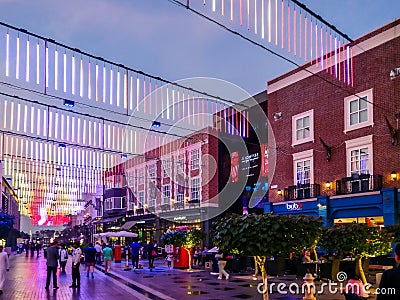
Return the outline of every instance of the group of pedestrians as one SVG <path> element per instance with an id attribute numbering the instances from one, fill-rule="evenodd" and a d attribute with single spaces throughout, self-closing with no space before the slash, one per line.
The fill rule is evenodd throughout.
<path id="1" fill-rule="evenodd" d="M 132 243 L 130 247 L 131 249 L 132 263 L 133 269 L 134 271 L 140 267 L 139 265 L 139 261 L 140 255 L 146 252 L 148 260 L 150 272 L 154 267 L 154 260 L 157 255 L 157 245 L 152 238 L 149 243 L 144 247 L 139 243 L 137 239 L 135 239 L 133 243 Z"/>

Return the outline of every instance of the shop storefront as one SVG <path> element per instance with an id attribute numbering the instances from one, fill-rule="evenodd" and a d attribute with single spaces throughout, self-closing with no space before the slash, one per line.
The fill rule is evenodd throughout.
<path id="1" fill-rule="evenodd" d="M 334 224 L 359 223 L 366 223 L 371 226 L 386 226 L 395 224 L 399 224 L 400 218 L 400 197 L 398 189 L 388 188 L 380 191 L 360 194 L 350 196 L 320 196 L 314 199 L 268 203 L 264 207 L 264 212 L 272 212 L 276 214 L 281 214 L 304 215 L 316 217 L 321 217 L 325 226 L 330 226 Z"/>

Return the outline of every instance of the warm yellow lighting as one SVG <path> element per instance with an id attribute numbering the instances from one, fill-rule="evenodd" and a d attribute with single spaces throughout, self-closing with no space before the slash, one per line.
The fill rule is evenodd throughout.
<path id="1" fill-rule="evenodd" d="M 277 193 L 280 197 L 283 193 L 284 192 L 280 189 L 279 190 L 278 188 Z"/>
<path id="2" fill-rule="evenodd" d="M 391 179 L 394 181 L 398 180 L 397 179 L 397 175 L 396 171 L 392 171 L 390 175 L 391 175 Z"/>
<path id="3" fill-rule="evenodd" d="M 332 185 L 331 186 L 331 182 L 328 181 L 325 183 L 325 187 L 328 189 L 330 189 Z"/>

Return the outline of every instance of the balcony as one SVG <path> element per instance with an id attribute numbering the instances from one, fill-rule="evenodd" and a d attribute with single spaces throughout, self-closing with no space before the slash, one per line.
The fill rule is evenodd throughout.
<path id="1" fill-rule="evenodd" d="M 379 191 L 382 187 L 382 175 L 358 174 L 354 174 L 350 177 L 346 177 L 336 181 L 336 194 L 339 195 L 355 193 L 369 192 L 374 191 Z"/>
<path id="2" fill-rule="evenodd" d="M 198 207 L 200 206 L 200 201 L 198 200 L 189 200 L 188 202 L 189 208 Z"/>
<path id="3" fill-rule="evenodd" d="M 294 200 L 298 200 L 312 198 L 316 197 L 320 195 L 320 185 L 318 184 L 302 184 L 298 185 L 290 186 L 284 189 L 284 200 L 287 201 Z"/>
<path id="4" fill-rule="evenodd" d="M 169 211 L 170 209 L 170 204 L 162 204 L 161 206 L 161 210 L 164 211 Z"/>
<path id="5" fill-rule="evenodd" d="M 137 215 L 143 215 L 144 213 L 144 208 L 138 208 L 135 210 L 136 214 Z"/>
<path id="6" fill-rule="evenodd" d="M 174 207 L 175 211 L 177 209 L 184 209 L 185 207 L 185 206 L 184 202 L 177 202 L 175 204 L 174 202 Z"/>

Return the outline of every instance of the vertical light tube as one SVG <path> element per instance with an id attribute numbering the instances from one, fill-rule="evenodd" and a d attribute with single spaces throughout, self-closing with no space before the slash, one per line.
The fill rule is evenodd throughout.
<path id="1" fill-rule="evenodd" d="M 16 52 L 16 79 L 19 79 L 19 75 L 20 59 L 20 39 L 18 35 L 16 42 L 16 49 L 17 47 Z"/>
<path id="2" fill-rule="evenodd" d="M 130 76 L 130 102 L 129 100 L 130 104 L 130 110 L 133 110 L 133 106 L 134 102 L 133 97 L 133 76 Z"/>
<path id="3" fill-rule="evenodd" d="M 71 118 L 71 142 L 74 143 L 75 143 L 75 118 L 73 115 Z"/>
<path id="4" fill-rule="evenodd" d="M 282 0 L 281 3 L 281 47 L 283 50 L 284 46 L 284 0 Z"/>
<path id="5" fill-rule="evenodd" d="M 9 74 L 9 34 L 7 31 L 6 38 L 6 75 L 8 78 Z"/>
<path id="6" fill-rule="evenodd" d="M 152 84 L 150 79 L 149 86 L 149 113 L 152 114 L 152 95 L 153 97 L 152 92 Z"/>
<path id="7" fill-rule="evenodd" d="M 62 112 L 60 117 L 61 121 L 60 119 L 61 127 L 61 131 L 60 136 L 61 140 L 64 140 L 64 130 L 65 132 L 64 127 L 64 115 Z"/>
<path id="8" fill-rule="evenodd" d="M 73 54 L 71 64 L 71 89 L 72 95 L 75 95 L 75 58 Z"/>
<path id="9" fill-rule="evenodd" d="M 250 0 L 247 0 L 247 29 L 250 30 Z"/>
<path id="10" fill-rule="evenodd" d="M 43 136 L 46 137 L 48 133 L 47 132 L 47 113 L 46 109 L 43 109 Z"/>
<path id="11" fill-rule="evenodd" d="M 54 81 L 55 79 L 54 86 L 55 90 L 58 90 L 58 50 L 55 50 L 54 57 L 54 65 L 55 69 L 54 76 Z"/>
<path id="12" fill-rule="evenodd" d="M 128 107 L 128 71 L 126 70 L 124 74 L 124 109 L 127 109 Z"/>
<path id="13" fill-rule="evenodd" d="M 351 62 L 350 60 L 351 66 L 351 85 L 353 88 L 354 84 L 354 65 L 353 52 L 353 48 L 350 49 L 350 47 L 348 47 L 350 50 L 349 49 L 350 53 L 350 58 Z"/>
<path id="14" fill-rule="evenodd" d="M 64 51 L 63 58 L 63 90 L 65 94 L 67 91 L 67 56 L 65 52 Z"/>
<path id="15" fill-rule="evenodd" d="M 161 117 L 164 118 L 164 96 L 163 87 L 161 87 Z"/>
<path id="16" fill-rule="evenodd" d="M 26 105 L 24 105 L 23 124 L 23 129 L 24 133 L 27 133 L 27 126 L 28 110 L 28 106 Z"/>
<path id="17" fill-rule="evenodd" d="M 106 69 L 104 65 L 103 68 L 103 103 L 106 103 Z"/>
<path id="18" fill-rule="evenodd" d="M 224 5 L 224 0 L 221 0 L 221 4 L 222 8 L 221 10 L 221 14 L 223 17 L 225 13 L 224 9 L 225 3 Z"/>
<path id="19" fill-rule="evenodd" d="M 91 100 L 92 98 L 92 83 L 91 66 L 91 62 L 89 59 L 88 64 L 88 99 Z"/>
<path id="20" fill-rule="evenodd" d="M 333 53 L 332 46 L 332 33 L 330 33 L 330 59 L 329 57 L 330 63 L 330 73 L 332 76 L 333 72 L 333 67 L 332 56 L 333 58 L 332 51 Z"/>
<path id="21" fill-rule="evenodd" d="M 265 11 L 264 5 L 264 1 L 266 0 L 261 0 L 261 20 L 262 18 L 261 23 L 261 38 L 264 39 L 265 37 L 265 14 L 264 9 Z M 270 3 L 270 0 L 269 1 Z"/>
<path id="22" fill-rule="evenodd" d="M 329 70 L 329 59 L 328 55 L 331 55 L 327 53 L 329 53 L 328 46 L 328 33 L 326 28 L 325 33 L 325 45 L 326 59 L 326 63 L 325 68 L 326 66 L 326 71 L 328 74 Z"/>
<path id="23" fill-rule="evenodd" d="M 144 77 L 143 82 L 143 112 L 146 113 L 146 80 Z"/>
<path id="24" fill-rule="evenodd" d="M 291 26 L 290 21 L 291 17 L 290 19 L 291 12 L 290 11 L 290 6 L 288 2 L 288 23 L 287 25 L 288 29 L 287 27 L 288 41 L 288 52 L 292 51 L 291 50 L 291 41 L 290 37 L 291 35 L 290 28 Z"/>
<path id="25" fill-rule="evenodd" d="M 234 13 L 233 0 L 231 0 L 230 11 L 230 20 L 233 21 L 234 15 L 234 14 L 233 11 Z"/>
<path id="26" fill-rule="evenodd" d="M 47 44 L 45 46 L 45 83 L 46 89 L 49 85 L 47 84 L 49 83 L 48 78 L 49 80 L 49 62 L 48 57 L 49 59 L 48 50 L 49 50 Z"/>
<path id="27" fill-rule="evenodd" d="M 321 26 L 320 31 L 320 40 L 321 56 L 321 60 L 320 58 L 321 64 L 321 70 L 325 69 L 324 68 L 324 56 L 323 39 L 323 29 Z"/>
<path id="28" fill-rule="evenodd" d="M 311 64 L 313 60 L 313 28 L 312 19 L 310 19 L 310 60 Z"/>
<path id="29" fill-rule="evenodd" d="M 275 44 L 277 47 L 278 43 L 278 0 L 275 0 Z"/>
<path id="30" fill-rule="evenodd" d="M 55 115 L 55 128 L 54 126 L 55 130 L 55 134 L 54 136 L 56 140 L 58 137 L 58 112 L 56 112 Z"/>
<path id="31" fill-rule="evenodd" d="M 241 2 L 239 4 L 240 8 L 239 6 L 240 14 L 240 26 L 244 25 L 243 24 L 242 8 L 242 0 L 238 0 Z"/>
<path id="32" fill-rule="evenodd" d="M 257 34 L 257 26 L 258 28 L 257 24 L 258 26 L 257 21 L 258 21 L 257 18 L 257 1 L 259 0 L 254 0 L 254 33 Z"/>
<path id="33" fill-rule="evenodd" d="M 172 119 L 175 120 L 175 91 L 172 87 Z"/>
<path id="34" fill-rule="evenodd" d="M 81 57 L 80 62 L 80 97 L 83 97 L 83 80 L 84 82 L 83 77 L 83 60 Z"/>
<path id="35" fill-rule="evenodd" d="M 318 56 L 318 26 L 316 22 L 315 27 L 315 53 L 316 63 L 317 67 L 319 65 Z"/>
<path id="36" fill-rule="evenodd" d="M 335 55 L 334 59 L 335 67 L 335 77 L 338 78 L 338 66 L 337 51 L 337 38 L 335 35 L 334 42 L 334 47 Z"/>
<path id="37" fill-rule="evenodd" d="M 117 74 L 117 88 L 116 86 L 117 90 L 117 107 L 121 106 L 120 105 L 120 72 L 118 69 Z"/>
<path id="38" fill-rule="evenodd" d="M 99 80 L 99 67 L 97 63 L 96 62 L 95 71 L 95 99 L 97 103 L 99 99 L 99 92 L 98 88 Z"/>
<path id="39" fill-rule="evenodd" d="M 31 134 L 35 133 L 34 132 L 34 127 L 35 129 L 34 124 L 34 119 L 35 109 L 32 105 L 31 110 Z M 13 115 L 12 113 L 11 116 Z"/>
<path id="40" fill-rule="evenodd" d="M 39 41 L 36 46 L 36 84 L 40 84 L 40 48 Z"/>
<path id="41" fill-rule="evenodd" d="M 167 119 L 171 118 L 170 117 L 169 102 L 169 89 L 167 86 L 166 93 L 166 109 Z"/>
<path id="42" fill-rule="evenodd" d="M 306 62 L 307 58 L 307 43 L 308 45 L 307 38 L 307 17 L 305 17 L 304 24 L 304 59 Z"/>
<path id="43" fill-rule="evenodd" d="M 21 104 L 19 102 L 17 105 L 17 130 L 19 133 L 20 129 L 20 120 L 21 110 L 21 106 L 20 108 Z"/>
<path id="44" fill-rule="evenodd" d="M 212 0 L 212 11 L 215 12 L 216 10 L 216 0 Z"/>
<path id="45" fill-rule="evenodd" d="M 26 43 L 26 82 L 29 82 L 30 78 L 30 67 L 29 69 L 30 63 L 30 43 L 29 38 Z"/>
<path id="46" fill-rule="evenodd" d="M 297 51 L 296 47 L 297 49 L 296 40 L 297 34 L 296 25 L 297 21 L 296 23 L 296 9 L 294 6 L 293 15 L 293 27 L 294 25 L 293 34 L 293 52 L 295 57 L 297 53 L 297 52 L 296 49 Z"/>
<path id="47" fill-rule="evenodd" d="M 351 81 L 350 78 L 350 49 L 348 45 L 346 48 L 346 53 L 347 59 L 346 57 L 347 73 L 347 83 L 349 86 Z"/>
<path id="48" fill-rule="evenodd" d="M 40 108 L 37 108 L 37 135 L 40 135 L 41 129 L 42 128 L 41 123 L 41 112 Z"/>
<path id="49" fill-rule="evenodd" d="M 341 69 L 342 61 L 341 63 L 342 57 L 341 59 L 342 53 L 342 49 L 341 51 L 342 47 L 341 44 L 341 40 L 339 40 L 339 65 L 338 69 L 339 77 L 339 81 L 341 81 Z"/>
<path id="50" fill-rule="evenodd" d="M 302 56 L 302 37 L 303 39 L 302 30 L 302 14 L 300 9 L 299 16 L 299 52 L 300 50 L 299 55 L 300 59 Z"/>
<path id="51" fill-rule="evenodd" d="M 136 85 L 136 110 L 139 111 L 140 99 L 140 80 L 137 76 Z"/>
<path id="52" fill-rule="evenodd" d="M 110 105 L 113 105 L 113 70 L 111 67 L 110 72 L 110 79 L 109 92 L 110 90 L 109 95 L 110 96 L 109 101 Z"/>

